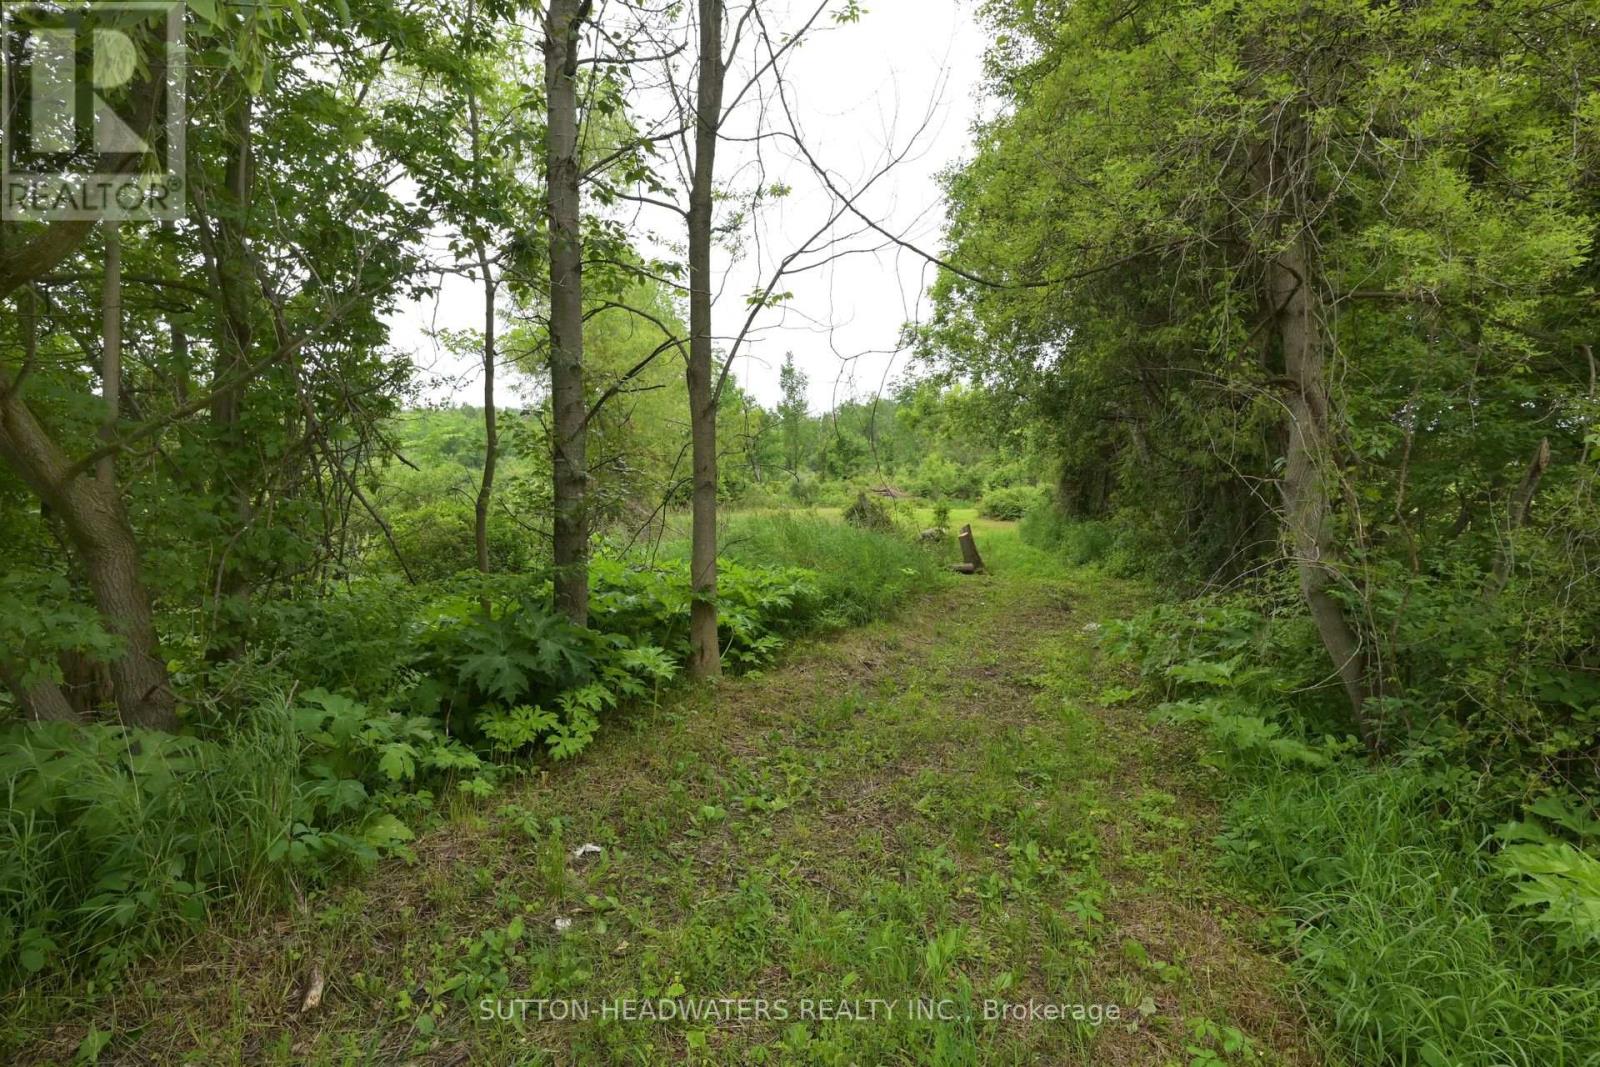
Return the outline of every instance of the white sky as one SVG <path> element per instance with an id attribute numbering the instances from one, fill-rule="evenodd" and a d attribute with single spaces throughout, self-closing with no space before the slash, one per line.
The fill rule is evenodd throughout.
<path id="1" fill-rule="evenodd" d="M 944 212 L 936 175 L 967 156 L 971 124 L 980 112 L 981 57 L 987 43 L 971 15 L 971 0 L 866 0 L 866 13 L 857 25 L 830 26 L 792 54 L 786 70 L 789 97 L 811 152 L 846 190 L 875 174 L 889 152 L 910 152 L 858 205 L 885 228 L 930 251 L 936 251 Z M 902 326 L 926 310 L 920 295 L 933 273 L 922 258 L 869 234 L 852 238 L 847 247 L 864 250 L 784 281 L 777 289 L 795 294 L 785 307 L 764 312 L 733 369 L 741 384 L 769 408 L 777 401 L 779 367 L 787 350 L 809 377 L 812 409 L 820 412 L 851 396 L 870 395 L 905 371 L 908 356 L 894 351 Z M 783 182 L 795 191 L 761 216 L 759 251 L 734 262 L 722 254 L 716 268 L 723 279 L 714 326 L 720 339 L 735 335 L 747 314 L 744 295 L 756 289 L 777 260 L 812 235 L 830 214 L 833 203 L 807 165 L 770 141 L 763 153 L 764 183 Z M 442 351 L 427 333 L 434 328 L 473 329 L 481 326 L 481 299 L 471 282 L 449 281 L 438 298 L 403 308 L 392 318 L 393 341 L 427 373 L 443 376 L 427 393 L 431 400 L 476 403 L 482 398 L 480 371 Z M 726 141 L 720 150 L 718 174 L 737 188 L 754 182 L 754 148 Z M 641 225 L 681 241 L 681 224 L 664 212 L 639 218 Z M 508 405 L 522 402 L 515 380 L 497 389 L 497 399 Z M 837 227 L 841 237 L 861 230 L 858 221 L 846 218 Z M 794 23 L 775 18 L 773 28 Z"/>

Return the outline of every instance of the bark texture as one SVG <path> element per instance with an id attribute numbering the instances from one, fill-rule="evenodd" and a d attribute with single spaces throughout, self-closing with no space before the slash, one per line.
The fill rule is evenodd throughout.
<path id="1" fill-rule="evenodd" d="M 60 518 L 82 563 L 97 609 L 107 629 L 121 640 L 123 652 L 109 666 L 118 712 L 127 725 L 171 730 L 177 726 L 174 700 L 163 659 L 158 654 L 150 597 L 142 579 L 134 535 L 116 487 L 95 478 L 69 474 L 70 462 L 29 410 L 14 387 L 0 392 L 0 456 Z"/>
<path id="2" fill-rule="evenodd" d="M 963 573 L 981 573 L 986 569 L 976 545 L 971 525 L 964 525 L 959 532 L 959 543 L 963 557 L 963 567 L 968 569 Z"/>
<path id="3" fill-rule="evenodd" d="M 588 527 L 586 511 L 587 473 L 583 338 L 582 250 L 580 226 L 580 170 L 576 76 L 578 34 L 591 6 L 587 0 L 551 0 L 546 17 L 544 49 L 547 102 L 547 211 L 550 270 L 550 366 L 553 410 L 554 594 L 556 610 L 578 626 L 588 625 Z"/>
<path id="4" fill-rule="evenodd" d="M 497 288 L 485 245 L 479 241 L 477 252 L 482 279 L 484 302 L 484 324 L 483 347 L 485 453 L 480 485 L 475 504 L 475 540 L 478 568 L 485 575 L 491 571 L 488 530 L 499 448 L 495 394 L 495 375 L 497 359 L 497 342 L 495 309 Z"/>
<path id="5" fill-rule="evenodd" d="M 27 366 L 16 377 L 0 376 L 0 458 L 62 522 L 73 549 L 82 564 L 103 625 L 122 642 L 122 653 L 108 666 L 113 692 L 121 720 L 129 725 L 171 730 L 177 726 L 175 703 L 164 662 L 158 653 L 151 601 L 142 580 L 136 543 L 115 479 L 114 463 L 101 464 L 93 477 L 75 470 L 68 456 L 28 406 L 23 395 Z M 0 300 L 9 297 L 55 267 L 77 250 L 96 224 L 91 221 L 55 221 L 26 243 L 15 242 L 9 225 L 0 244 Z M 149 130 L 165 87 L 165 67 L 158 52 L 147 57 L 148 67 L 136 90 L 134 129 Z M 102 369 L 107 400 L 114 404 L 119 395 L 120 360 L 112 344 Z M 60 708 L 53 695 L 33 688 L 23 701 L 36 700 L 33 713 L 59 716 Z M 129 153 L 108 161 L 108 171 L 124 172 L 139 166 L 138 156 Z M 120 295 L 108 291 L 107 302 L 118 305 L 116 323 L 120 329 Z"/>
<path id="6" fill-rule="evenodd" d="M 53 680 L 46 679 L 30 682 L 25 679 L 23 666 L 9 659 L 0 658 L 0 683 L 9 689 L 29 722 L 79 722 L 83 719 L 67 698 L 61 686 Z"/>
<path id="7" fill-rule="evenodd" d="M 692 476 L 692 527 L 691 576 L 694 599 L 691 606 L 689 671 L 694 678 L 720 675 L 720 650 L 717 620 L 717 480 L 716 399 L 713 386 L 713 362 L 711 245 L 714 216 L 714 175 L 725 75 L 722 53 L 723 0 L 698 0 L 699 50 L 695 123 L 695 154 L 688 212 L 690 295 L 690 338 L 687 377 L 691 422 Z"/>
<path id="8" fill-rule="evenodd" d="M 1333 450 L 1329 427 L 1330 398 L 1326 375 L 1326 344 L 1312 274 L 1313 267 L 1303 232 L 1288 233 L 1282 251 L 1267 260 L 1265 280 L 1286 375 L 1289 381 L 1285 468 L 1281 483 L 1285 528 L 1305 603 L 1346 693 L 1358 729 L 1370 746 L 1376 742 L 1366 713 L 1370 682 L 1367 652 L 1343 605 L 1332 593 L 1338 581 L 1337 550 L 1332 533 Z"/>
<path id="9" fill-rule="evenodd" d="M 248 225 L 254 189 L 253 101 L 238 79 L 230 79 L 229 90 L 237 95 L 227 114 L 230 150 L 221 186 L 210 191 L 211 220 L 197 211 L 198 231 L 207 259 L 218 310 L 211 378 L 215 392 L 210 405 L 210 418 L 216 441 L 227 461 L 217 465 L 211 489 L 220 499 L 231 501 L 234 538 L 241 536 L 254 521 L 255 509 L 249 488 L 254 476 L 247 465 L 253 453 L 243 435 L 247 393 L 246 369 L 251 362 L 256 342 L 255 320 L 261 289 L 248 243 Z M 248 563 L 230 547 L 221 556 L 215 584 L 220 599 L 247 597 L 251 583 Z"/>

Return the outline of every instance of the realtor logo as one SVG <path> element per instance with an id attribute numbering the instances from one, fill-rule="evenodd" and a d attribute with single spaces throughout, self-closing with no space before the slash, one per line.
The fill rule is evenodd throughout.
<path id="1" fill-rule="evenodd" d="M 185 54 L 183 44 L 184 8 L 183 0 L 118 0 L 46 3 L 0 0 L 1 107 L 3 111 L 3 150 L 0 154 L 0 216 L 7 220 L 172 220 L 184 217 Z"/>

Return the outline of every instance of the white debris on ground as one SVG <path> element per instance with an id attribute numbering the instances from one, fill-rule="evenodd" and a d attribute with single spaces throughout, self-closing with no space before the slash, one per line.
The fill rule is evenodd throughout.
<path id="1" fill-rule="evenodd" d="M 565 917 L 559 917 L 554 920 L 553 927 L 557 933 L 565 933 L 572 927 L 573 923 L 572 919 Z"/>
<path id="2" fill-rule="evenodd" d="M 596 844 L 590 843 L 586 843 L 573 850 L 572 854 L 573 860 L 581 860 L 590 855 L 598 855 L 603 852 L 603 848 Z"/>

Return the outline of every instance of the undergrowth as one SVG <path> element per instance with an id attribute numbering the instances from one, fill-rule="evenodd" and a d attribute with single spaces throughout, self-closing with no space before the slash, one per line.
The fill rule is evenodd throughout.
<path id="1" fill-rule="evenodd" d="M 0 851 L 0 988 L 44 987 L 77 975 L 113 979 L 141 955 L 205 921 L 221 904 L 277 903 L 386 854 L 404 853 L 418 823 L 440 815 L 444 797 L 481 798 L 537 758 L 563 760 L 580 753 L 622 705 L 656 700 L 687 658 L 690 591 L 687 563 L 601 558 L 593 562 L 591 629 L 578 629 L 551 611 L 548 582 L 515 575 L 464 575 L 414 587 L 381 580 L 358 584 L 337 597 L 269 605 L 260 612 L 249 653 L 227 678 L 202 662 L 188 668 L 210 690 L 235 696 L 186 709 L 184 734 L 167 735 L 114 727 L 11 727 L 0 739 Z M 794 634 L 871 619 L 932 578 L 933 560 L 907 540 L 815 519 L 762 519 L 740 524 L 720 573 L 718 603 L 725 664 L 735 671 L 765 664 Z"/>
<path id="2" fill-rule="evenodd" d="M 1600 1064 L 1600 985 L 1600 827 L 1589 804 L 1567 779 L 1514 773 L 1531 762 L 1499 735 L 1488 737 L 1471 717 L 1453 725 L 1448 706 L 1435 705 L 1427 729 L 1397 736 L 1384 758 L 1374 758 L 1350 734 L 1347 713 L 1327 683 L 1309 623 L 1293 612 L 1273 613 L 1272 590 L 1166 605 L 1105 630 L 1108 647 L 1141 668 L 1147 690 L 1163 700 L 1157 716 L 1198 726 L 1208 743 L 1208 760 L 1224 774 L 1228 827 L 1220 839 L 1222 864 L 1279 915 L 1271 932 L 1291 954 L 1299 983 L 1322 1017 L 1329 1042 L 1353 1063 L 1453 1066 Z"/>
<path id="3" fill-rule="evenodd" d="M 723 542 L 724 557 L 751 566 L 779 560 L 811 570 L 821 599 L 819 624 L 827 626 L 854 625 L 882 616 L 911 594 L 934 588 L 944 579 L 936 557 L 910 543 L 909 536 L 888 536 L 807 514 L 778 514 L 742 517 L 731 523 Z"/>

